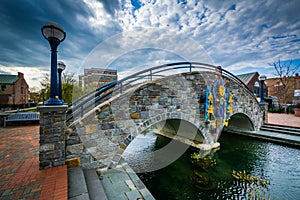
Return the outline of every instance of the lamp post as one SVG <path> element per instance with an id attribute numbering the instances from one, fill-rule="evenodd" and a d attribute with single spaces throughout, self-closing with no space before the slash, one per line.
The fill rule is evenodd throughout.
<path id="1" fill-rule="evenodd" d="M 45 39 L 47 39 L 50 45 L 51 49 L 51 67 L 50 88 L 50 97 L 48 101 L 45 103 L 48 105 L 62 105 L 63 103 L 59 97 L 58 79 L 57 58 L 57 48 L 60 43 L 61 42 L 65 39 L 66 35 L 64 31 L 61 27 L 61 26 L 53 22 L 47 22 L 41 29 L 42 35 L 43 35 Z"/>
<path id="2" fill-rule="evenodd" d="M 58 64 L 58 74 L 59 78 L 58 76 L 59 86 L 59 98 L 63 103 L 62 96 L 62 80 L 61 76 L 62 72 L 66 67 L 67 66 L 63 63 L 65 62 L 59 61 Z"/>
<path id="3" fill-rule="evenodd" d="M 259 75 L 260 87 L 260 103 L 263 103 L 264 101 L 264 81 L 265 81 L 267 77 L 265 75 L 261 75 L 260 77 Z"/>

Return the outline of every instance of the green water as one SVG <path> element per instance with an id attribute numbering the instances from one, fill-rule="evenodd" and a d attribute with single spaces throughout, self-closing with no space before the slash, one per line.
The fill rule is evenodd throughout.
<path id="1" fill-rule="evenodd" d="M 189 148 L 178 160 L 167 166 L 157 171 L 138 174 L 141 179 L 156 199 L 259 199 L 299 199 L 300 195 L 300 150 L 268 142 L 228 133 L 222 133 L 219 141 L 221 145 L 220 149 L 209 156 L 217 161 L 215 166 L 204 170 L 196 166 L 191 163 L 190 155 L 198 150 Z M 171 140 L 151 133 L 139 136 L 132 142 L 123 155 L 126 160 L 133 169 L 149 164 L 152 158 L 147 157 L 147 152 L 154 151 L 161 148 Z M 246 184 L 236 180 L 232 176 L 232 170 L 236 170 L 245 171 L 253 176 L 259 177 L 262 179 L 267 179 L 271 182 L 266 187 L 254 184 Z M 191 176 L 195 171 L 206 176 L 211 180 L 211 184 L 206 187 L 201 187 L 191 181 Z"/>

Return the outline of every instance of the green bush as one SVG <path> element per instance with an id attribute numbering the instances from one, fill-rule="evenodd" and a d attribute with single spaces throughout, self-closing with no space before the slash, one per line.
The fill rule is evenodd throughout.
<path id="1" fill-rule="evenodd" d="M 285 112 L 284 108 L 280 107 L 275 107 L 273 108 L 271 107 L 267 110 L 271 113 L 284 113 Z"/>

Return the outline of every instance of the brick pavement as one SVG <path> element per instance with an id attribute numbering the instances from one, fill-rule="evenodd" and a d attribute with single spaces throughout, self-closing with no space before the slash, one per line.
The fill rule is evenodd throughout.
<path id="1" fill-rule="evenodd" d="M 274 113 L 268 113 L 268 123 L 271 124 L 285 125 L 288 126 L 296 127 L 300 128 L 300 117 L 296 117 L 296 116 L 292 114 Z"/>
<path id="2" fill-rule="evenodd" d="M 38 156 L 39 148 L 39 125 L 33 126 L 20 126 L 16 127 L 0 128 L 0 199 L 27 199 L 67 199 L 68 188 L 67 185 L 67 166 L 62 166 L 44 170 L 39 170 L 39 160 Z"/>
<path id="3" fill-rule="evenodd" d="M 16 127 L 0 128 L 0 200 L 15 199 L 59 199 L 59 200 L 68 198 L 67 167 L 63 166 L 52 168 L 45 170 L 39 170 L 39 161 L 38 157 L 39 145 L 39 125 L 33 126 L 22 126 Z M 286 114 L 268 113 L 269 123 L 300 127 L 300 117 L 296 117 L 291 114 Z"/>

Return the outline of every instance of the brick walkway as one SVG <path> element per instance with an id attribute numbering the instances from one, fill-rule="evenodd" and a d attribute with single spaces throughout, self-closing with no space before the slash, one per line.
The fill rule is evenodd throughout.
<path id="1" fill-rule="evenodd" d="M 62 166 L 45 170 L 39 170 L 39 160 L 38 156 L 39 146 L 39 126 L 23 126 L 16 127 L 0 128 L 0 200 L 15 199 L 56 199 L 67 199 L 68 188 L 67 185 L 67 170 L 66 166 Z"/>
<path id="2" fill-rule="evenodd" d="M 300 117 L 296 117 L 296 116 L 292 114 L 288 114 L 272 113 L 268 113 L 268 123 L 270 124 L 287 125 L 285 126 L 299 127 L 300 129 Z"/>
<path id="3" fill-rule="evenodd" d="M 45 170 L 39 170 L 39 162 L 38 158 L 39 144 L 39 125 L 34 126 L 22 126 L 16 127 L 0 128 L 0 200 L 15 199 L 43 199 L 47 200 L 52 199 L 66 200 L 68 198 L 67 167 L 65 166 L 58 167 Z M 283 114 L 269 113 L 268 116 L 270 124 L 276 124 L 300 127 L 300 117 L 296 117 L 291 114 Z"/>

